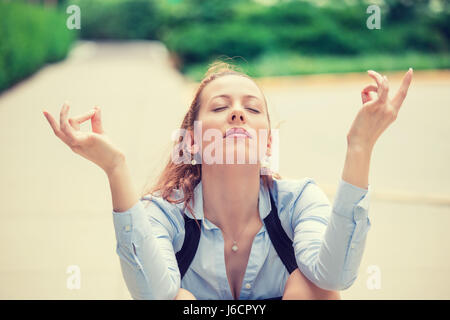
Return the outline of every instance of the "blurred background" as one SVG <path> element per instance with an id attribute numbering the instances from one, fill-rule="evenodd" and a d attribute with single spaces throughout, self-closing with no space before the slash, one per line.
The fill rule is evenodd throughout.
<path id="1" fill-rule="evenodd" d="M 2 1 L 2 17 L 0 62 L 4 72 L 0 81 L 0 89 L 5 89 L 15 82 L 35 71 L 45 63 L 63 59 L 77 40 L 159 40 L 167 47 L 178 70 L 193 79 L 200 80 L 204 72 L 205 64 L 222 55 L 230 57 L 240 56 L 248 74 L 255 77 L 323 73 L 365 72 L 368 68 L 379 70 L 403 70 L 414 64 L 415 70 L 430 69 L 444 69 L 449 67 L 449 2 L 444 0 L 389 0 L 367 1 L 357 0 L 337 1 L 227 0 L 82 0 L 76 1 L 30 0 L 26 1 Z M 64 24 L 69 15 L 65 11 L 72 3 L 80 7 L 81 29 L 73 30 L 57 27 Z M 380 10 L 380 29 L 369 29 L 366 22 L 371 14 L 367 14 L 367 8 L 375 3 Z"/>
<path id="2" fill-rule="evenodd" d="M 47 109 L 57 120 L 64 100 L 71 102 L 70 116 L 86 112 L 95 105 L 101 106 L 105 132 L 125 152 L 136 185 L 141 192 L 154 183 L 170 153 L 172 132 L 178 127 L 209 64 L 218 58 L 233 63 L 255 79 L 267 97 L 272 123 L 280 129 L 280 175 L 289 179 L 313 178 L 333 202 L 345 158 L 347 133 L 361 105 L 360 90 L 372 82 L 365 72 L 371 68 L 389 77 L 392 96 L 398 88 L 402 77 L 410 66 L 414 69 L 413 83 L 397 119 L 379 139 L 373 153 L 369 178 L 371 197 L 369 215 L 372 224 L 358 278 L 352 287 L 342 292 L 343 299 L 450 299 L 450 237 L 448 231 L 450 224 L 450 51 L 450 3 L 444 0 L 313 1 L 287 0 L 82 0 L 74 1 L 41 0 L 16 1 L 0 0 L 0 138 L 2 153 L 0 165 L 2 208 L 0 212 L 0 299 L 130 299 L 115 250 L 111 197 L 107 177 L 97 166 L 76 155 L 55 136 L 42 112 Z M 90 123 L 84 123 L 81 130 L 90 131 Z"/>

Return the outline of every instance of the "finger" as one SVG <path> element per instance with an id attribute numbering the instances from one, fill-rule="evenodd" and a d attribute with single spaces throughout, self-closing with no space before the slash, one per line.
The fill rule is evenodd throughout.
<path id="1" fill-rule="evenodd" d="M 400 87 L 397 93 L 393 99 L 392 100 L 392 104 L 397 111 L 399 110 L 407 94 L 410 84 L 412 80 L 413 73 L 413 69 L 411 67 L 406 74 L 404 76 Z"/>
<path id="2" fill-rule="evenodd" d="M 378 87 L 380 87 L 383 81 L 383 80 L 382 76 L 378 73 L 372 70 L 368 70 L 368 75 L 373 78 L 376 82 Z"/>
<path id="3" fill-rule="evenodd" d="M 43 111 L 44 115 L 49 123 L 54 132 L 56 136 L 60 137 L 61 135 L 61 134 L 58 123 L 56 121 L 51 114 L 45 110 Z"/>
<path id="4" fill-rule="evenodd" d="M 388 80 L 386 76 L 383 76 L 383 80 L 380 89 L 379 96 L 379 100 L 381 103 L 385 103 L 387 101 L 389 90 L 389 84 Z"/>
<path id="5" fill-rule="evenodd" d="M 370 101 L 371 99 L 368 93 L 362 92 L 361 93 L 362 103 L 365 104 L 365 103 Z"/>
<path id="6" fill-rule="evenodd" d="M 68 118 L 69 105 L 65 102 L 60 113 L 60 130 L 65 134 L 68 139 L 70 143 L 73 143 L 76 139 L 74 135 L 74 130 L 70 124 L 68 123 L 67 116 Z"/>
<path id="7" fill-rule="evenodd" d="M 96 110 L 94 109 L 82 115 L 77 116 L 72 118 L 69 118 L 68 120 L 71 126 L 77 131 L 80 129 L 80 124 L 85 121 L 92 117 L 95 114 Z"/>
<path id="8" fill-rule="evenodd" d="M 65 143 L 68 144 L 69 144 L 67 137 L 61 130 L 59 127 L 59 125 L 52 115 L 46 111 L 44 111 L 44 115 L 45 115 L 53 130 L 56 136 Z"/>
<path id="9" fill-rule="evenodd" d="M 93 109 L 84 114 L 77 116 L 71 118 L 72 120 L 73 121 L 79 124 L 80 124 L 89 119 L 94 115 L 95 115 L 96 111 L 97 110 Z"/>
<path id="10" fill-rule="evenodd" d="M 91 120 L 92 130 L 94 132 L 100 134 L 104 133 L 101 120 L 101 111 L 100 107 L 96 106 L 95 105 L 96 112 L 94 116 L 93 116 Z"/>
<path id="11" fill-rule="evenodd" d="M 361 91 L 362 101 L 364 105 L 367 102 L 372 100 L 372 98 L 369 93 L 372 92 L 377 92 L 378 89 L 377 86 L 373 85 L 368 85 Z"/>
<path id="12" fill-rule="evenodd" d="M 378 88 L 377 86 L 373 85 L 367 85 L 367 86 L 363 88 L 362 92 L 363 92 L 367 93 L 371 91 L 376 92 L 377 92 Z"/>

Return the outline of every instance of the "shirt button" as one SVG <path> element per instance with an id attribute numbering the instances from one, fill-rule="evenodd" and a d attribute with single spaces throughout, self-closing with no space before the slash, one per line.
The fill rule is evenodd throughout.
<path id="1" fill-rule="evenodd" d="M 355 244 L 351 244 L 351 248 L 353 249 L 357 246 Z"/>
<path id="2" fill-rule="evenodd" d="M 245 286 L 246 289 L 251 289 L 251 284 L 249 283 L 248 282 Z"/>
<path id="3" fill-rule="evenodd" d="M 131 226 L 130 225 L 126 225 L 124 229 L 127 233 L 128 232 L 131 230 Z"/>

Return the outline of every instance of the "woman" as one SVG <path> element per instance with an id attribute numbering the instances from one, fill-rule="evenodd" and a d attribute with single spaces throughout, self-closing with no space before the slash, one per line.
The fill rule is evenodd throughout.
<path id="1" fill-rule="evenodd" d="M 125 281 L 134 299 L 268 299 L 281 296 L 285 299 L 339 299 L 339 291 L 348 288 L 356 278 L 370 224 L 368 217 L 368 177 L 371 152 L 378 137 L 396 118 L 412 78 L 412 68 L 405 74 L 399 91 L 392 100 L 388 99 L 388 79 L 373 71 L 368 72 L 377 84 L 365 87 L 362 91 L 363 106 L 357 115 L 347 136 L 347 154 L 342 176 L 332 209 L 327 198 L 312 179 L 284 180 L 269 171 L 263 174 L 261 154 L 270 157 L 272 150 L 272 136 L 266 99 L 254 81 L 244 74 L 230 69 L 228 64 L 218 63 L 212 66 L 201 83 L 181 126 L 184 130 L 176 144 L 173 154 L 155 187 L 147 192 L 148 197 L 139 197 L 132 184 L 125 157 L 109 140 L 102 129 L 100 108 L 96 107 L 85 114 L 68 119 L 69 106 L 65 104 L 61 110 L 59 126 L 50 114 L 43 112 L 56 135 L 75 152 L 99 165 L 107 173 L 112 193 L 114 223 L 117 241 L 117 249 Z M 273 215 L 278 221 L 278 231 L 289 244 L 280 249 L 271 227 L 266 222 Z M 88 119 L 92 120 L 92 132 L 79 132 L 79 125 Z M 186 264 L 178 254 L 187 250 L 193 254 Z M 187 228 L 196 222 L 198 234 L 197 242 L 190 242 L 195 228 Z M 291 254 L 290 269 L 282 250 Z M 258 157 L 256 163 L 248 160 L 256 153 Z M 233 161 L 243 155 L 245 159 L 244 163 Z"/>

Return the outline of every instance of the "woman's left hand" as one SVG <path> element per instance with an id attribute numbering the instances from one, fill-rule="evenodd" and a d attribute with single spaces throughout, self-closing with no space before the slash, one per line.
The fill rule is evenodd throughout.
<path id="1" fill-rule="evenodd" d="M 390 124 L 396 120 L 400 108 L 407 94 L 413 75 L 413 70 L 410 68 L 403 78 L 400 88 L 394 97 L 391 100 L 388 95 L 389 91 L 389 85 L 387 77 L 369 69 L 368 74 L 376 81 L 376 85 L 369 85 L 364 88 L 361 93 L 363 106 L 358 113 L 347 136 L 348 147 L 354 147 L 371 150 L 379 137 L 386 129 Z M 376 92 L 377 96 L 371 96 L 370 92 Z"/>

